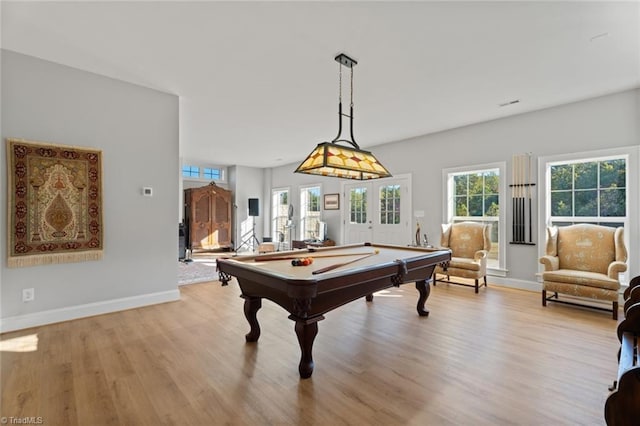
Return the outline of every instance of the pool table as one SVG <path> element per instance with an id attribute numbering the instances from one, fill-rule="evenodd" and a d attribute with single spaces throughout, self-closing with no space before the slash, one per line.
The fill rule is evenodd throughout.
<path id="1" fill-rule="evenodd" d="M 318 321 L 324 319 L 324 314 L 338 307 L 362 297 L 369 301 L 373 300 L 373 292 L 408 282 L 414 282 L 418 293 L 417 311 L 420 316 L 427 316 L 430 312 L 424 308 L 430 291 L 429 284 L 436 264 L 447 264 L 451 257 L 451 251 L 423 248 L 363 243 L 342 246 L 315 248 L 272 253 L 264 255 L 240 256 L 218 259 L 217 266 L 220 280 L 224 286 L 234 277 L 238 280 L 244 302 L 244 313 L 251 329 L 245 337 L 247 342 L 256 342 L 260 335 L 260 326 L 257 319 L 257 313 L 261 306 L 263 298 L 273 301 L 290 313 L 289 318 L 295 322 L 295 330 L 301 350 L 301 360 L 299 364 L 299 373 L 302 378 L 311 377 L 314 367 L 312 352 L 313 343 L 318 331 Z M 305 266 L 293 266 L 292 259 L 312 257 L 314 262 Z"/>

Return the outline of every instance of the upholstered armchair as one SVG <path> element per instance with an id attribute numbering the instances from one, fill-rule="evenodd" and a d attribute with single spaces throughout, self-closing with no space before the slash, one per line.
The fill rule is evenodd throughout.
<path id="1" fill-rule="evenodd" d="M 487 286 L 486 274 L 488 253 L 491 248 L 490 234 L 492 225 L 469 221 L 442 225 L 442 231 L 440 245 L 444 248 L 449 248 L 452 253 L 452 258 L 448 265 L 436 266 L 434 273 L 433 285 L 437 284 L 436 274 L 443 274 L 447 276 L 447 281 L 439 281 L 463 285 L 468 285 L 463 283 L 450 281 L 450 276 L 475 279 L 475 293 L 479 292 L 479 279 L 483 278 L 483 286 Z"/>
<path id="2" fill-rule="evenodd" d="M 623 227 L 616 228 L 590 224 L 579 224 L 561 227 L 547 227 L 546 255 L 538 259 L 545 267 L 543 274 L 542 305 L 546 306 L 546 301 L 554 301 L 573 304 L 569 302 L 558 300 L 558 293 L 612 302 L 612 316 L 615 321 L 618 316 L 618 293 L 620 288 L 619 273 L 626 271 L 627 252 L 623 238 Z M 553 296 L 547 297 L 547 291 L 553 292 Z"/>

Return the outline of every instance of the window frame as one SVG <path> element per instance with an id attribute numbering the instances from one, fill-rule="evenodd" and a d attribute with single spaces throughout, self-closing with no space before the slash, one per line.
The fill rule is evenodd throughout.
<path id="1" fill-rule="evenodd" d="M 539 203 L 538 238 L 540 242 L 538 254 L 542 257 L 545 253 L 546 230 L 551 221 L 551 209 L 550 196 L 551 180 L 550 169 L 551 165 L 578 163 L 589 161 L 603 161 L 618 158 L 626 158 L 626 179 L 625 183 L 626 209 L 626 216 L 624 220 L 624 241 L 628 252 L 627 271 L 621 275 L 620 279 L 622 284 L 626 286 L 629 278 L 638 275 L 638 263 L 633 253 L 638 253 L 640 244 L 638 240 L 638 214 L 640 181 L 638 167 L 640 149 L 638 145 L 600 150 L 561 154 L 539 157 L 538 162 L 538 173 L 540 184 L 538 190 Z M 620 222 L 619 217 L 583 216 L 558 216 L 572 222 Z"/>
<path id="2" fill-rule="evenodd" d="M 547 161 L 545 165 L 545 200 L 550 201 L 546 203 L 545 212 L 546 223 L 551 225 L 553 217 L 555 222 L 569 222 L 582 223 L 589 222 L 612 223 L 624 222 L 626 228 L 630 219 L 629 216 L 629 199 L 630 195 L 628 189 L 629 155 L 612 155 L 614 156 L 596 157 L 588 157 L 566 161 L 561 160 L 557 161 Z M 576 195 L 586 190 L 573 187 L 571 190 L 564 190 L 572 194 L 572 209 L 575 215 L 567 216 L 552 216 L 551 209 L 552 209 L 551 198 L 552 194 L 551 183 L 551 167 L 563 165 L 572 165 L 588 163 L 598 163 L 609 160 L 616 160 L 620 159 L 625 159 L 625 205 L 626 209 L 625 216 L 600 216 L 599 211 L 597 216 L 575 216 L 576 204 Z M 597 187 L 589 190 L 597 190 L 598 196 L 601 190 L 598 185 Z"/>
<path id="3" fill-rule="evenodd" d="M 201 173 L 201 169 L 199 166 L 186 164 L 181 166 L 181 177 L 184 179 L 198 179 Z M 185 172 L 190 174 L 188 176 L 185 175 Z M 197 176 L 192 175 L 193 173 L 197 173 Z M 184 169 L 188 168 L 188 171 Z"/>
<path id="4" fill-rule="evenodd" d="M 207 182 L 226 183 L 227 175 L 227 167 L 223 166 L 187 161 L 183 161 L 180 170 L 180 176 L 183 181 L 202 182 Z M 198 176 L 184 176 L 183 171 L 184 167 L 197 168 L 198 170 Z M 219 170 L 220 176 L 218 179 L 205 177 L 205 169 L 214 170 Z"/>
<path id="5" fill-rule="evenodd" d="M 209 180 L 218 181 L 222 180 L 223 172 L 222 168 L 218 167 L 202 167 L 201 177 L 206 180 Z M 214 171 L 217 171 L 217 177 L 214 176 Z M 208 174 L 212 176 L 207 176 Z"/>
<path id="6" fill-rule="evenodd" d="M 283 234 L 284 234 L 284 238 L 283 242 L 288 244 L 290 239 L 291 227 L 286 224 L 288 220 L 288 206 L 291 205 L 291 191 L 289 187 L 283 187 L 279 188 L 273 188 L 271 191 L 271 210 L 270 214 L 271 224 L 271 234 L 274 242 L 280 243 L 279 238 L 278 232 L 282 232 L 278 228 L 277 223 L 279 216 L 274 217 L 274 214 L 277 214 L 276 209 L 278 204 L 274 202 L 276 196 L 283 193 L 287 192 L 287 213 L 285 217 L 285 222 Z"/>
<path id="7" fill-rule="evenodd" d="M 351 188 L 348 193 L 343 190 L 345 194 L 346 215 L 348 216 L 346 219 L 349 223 L 359 225 L 366 224 L 369 219 L 367 216 L 368 215 L 367 194 L 366 194 L 369 189 L 366 185 L 361 187 L 355 188 L 360 190 L 364 189 L 364 191 L 357 191 L 359 198 L 359 203 L 354 203 L 352 199 L 354 188 Z M 357 206 L 357 210 L 353 208 Z M 351 219 L 355 217 L 355 221 Z"/>
<path id="8" fill-rule="evenodd" d="M 507 241 L 508 237 L 506 231 L 506 206 L 507 194 L 506 189 L 507 173 L 506 162 L 496 162 L 492 163 L 462 166 L 451 168 L 442 169 L 443 192 L 445 199 L 443 206 L 443 223 L 450 223 L 458 221 L 466 220 L 485 223 L 489 221 L 498 233 L 498 249 L 497 264 L 494 260 L 488 261 L 487 270 L 488 275 L 505 277 L 507 272 L 506 263 L 506 255 Z M 459 216 L 455 215 L 456 210 L 455 199 L 455 186 L 454 177 L 459 175 L 485 172 L 497 170 L 499 179 L 498 188 L 498 199 L 499 211 L 498 216 Z"/>
<path id="9" fill-rule="evenodd" d="M 317 222 L 321 221 L 322 209 L 322 199 L 323 193 L 321 184 L 312 184 L 299 187 L 299 214 L 298 235 L 301 240 L 309 239 L 304 235 L 308 232 L 312 235 L 315 231 L 315 226 L 311 227 L 306 226 L 309 220 L 307 214 L 308 210 L 302 206 L 305 201 L 303 193 L 312 189 L 318 188 L 318 206 L 316 223 Z"/>
<path id="10" fill-rule="evenodd" d="M 400 184 L 394 183 L 382 185 L 378 188 L 378 194 L 379 208 L 377 218 L 379 225 L 396 225 L 400 224 L 401 216 L 400 208 L 401 200 L 400 192 L 402 188 Z M 396 196 L 383 198 L 382 191 L 388 191 L 391 190 Z M 391 210 L 388 206 L 382 207 L 383 199 L 386 205 L 388 201 L 391 201 Z M 383 222 L 383 214 L 385 219 Z"/>

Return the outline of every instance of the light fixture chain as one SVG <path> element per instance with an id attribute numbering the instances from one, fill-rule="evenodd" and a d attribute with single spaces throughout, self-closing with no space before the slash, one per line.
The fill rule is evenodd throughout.
<path id="1" fill-rule="evenodd" d="M 354 104 L 353 101 L 353 67 L 351 67 L 351 71 L 350 92 L 350 105 L 352 109 Z"/>
<path id="2" fill-rule="evenodd" d="M 342 66 L 339 62 L 338 64 L 339 68 L 339 103 L 341 103 L 342 99 L 341 95 L 342 93 Z"/>

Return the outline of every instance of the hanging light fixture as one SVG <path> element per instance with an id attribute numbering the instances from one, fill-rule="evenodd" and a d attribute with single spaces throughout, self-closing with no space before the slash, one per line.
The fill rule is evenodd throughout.
<path id="1" fill-rule="evenodd" d="M 337 136 L 330 142 L 325 142 L 318 144 L 305 160 L 299 165 L 295 172 L 308 174 L 362 180 L 390 177 L 390 173 L 375 157 L 371 152 L 362 150 L 355 141 L 353 134 L 353 68 L 358 62 L 344 54 L 340 54 L 334 58 L 339 64 L 339 106 L 338 110 L 339 120 L 339 127 Z M 351 72 L 351 86 L 350 115 L 342 113 L 342 66 L 350 68 Z M 349 116 L 350 139 L 341 139 L 342 131 L 342 116 Z M 338 145 L 338 142 L 347 144 L 351 146 Z"/>

